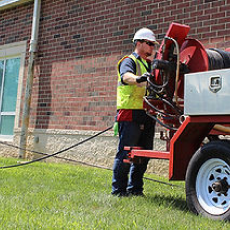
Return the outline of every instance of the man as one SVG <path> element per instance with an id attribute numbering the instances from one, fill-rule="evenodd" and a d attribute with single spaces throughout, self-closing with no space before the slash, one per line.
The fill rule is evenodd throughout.
<path id="1" fill-rule="evenodd" d="M 158 44 L 154 34 L 149 28 L 142 28 L 135 33 L 133 40 L 135 46 L 135 50 L 132 54 L 121 59 L 118 63 L 118 77 L 117 100 L 117 110 L 118 108 L 117 118 L 119 134 L 119 140 L 118 151 L 115 158 L 113 170 L 112 189 L 112 194 L 117 196 L 138 195 L 143 195 L 143 176 L 147 168 L 148 160 L 147 158 L 143 158 L 141 164 L 132 163 L 131 165 L 122 161 L 126 158 L 128 152 L 124 150 L 124 146 L 139 146 L 145 149 L 153 149 L 153 141 L 155 126 L 155 121 L 146 114 L 143 108 L 143 98 L 146 92 L 146 82 L 149 75 L 151 61 L 148 60 L 153 54 L 155 44 Z M 129 172 L 130 174 L 128 179 Z"/>

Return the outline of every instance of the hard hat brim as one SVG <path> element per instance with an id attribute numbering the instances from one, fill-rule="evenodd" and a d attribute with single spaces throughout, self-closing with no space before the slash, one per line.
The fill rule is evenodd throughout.
<path id="1" fill-rule="evenodd" d="M 159 45 L 159 42 L 155 41 L 148 40 L 150 41 L 157 45 Z M 140 40 L 142 39 L 136 39 L 134 40 L 133 38 L 132 40 L 133 44 L 136 40 Z M 142 40 L 147 40 L 148 39 L 144 39 Z"/>

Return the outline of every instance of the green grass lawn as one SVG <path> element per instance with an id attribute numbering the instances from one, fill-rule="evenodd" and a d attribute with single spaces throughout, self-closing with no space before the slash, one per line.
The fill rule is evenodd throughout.
<path id="1" fill-rule="evenodd" d="M 0 229 L 216 229 L 230 229 L 230 223 L 219 221 L 215 221 L 199 216 L 195 216 L 187 210 L 184 189 L 180 187 L 175 187 L 155 182 L 149 180 L 145 180 L 145 191 L 146 197 L 125 197 L 121 198 L 110 196 L 111 188 L 111 181 L 112 173 L 111 171 L 84 166 L 67 164 L 36 163 L 23 167 L 0 170 L 0 183 L 1 187 L 0 198 Z M 1 159 L 1 166 L 16 163 L 17 159 Z M 153 175 L 146 175 L 147 177 L 168 182 L 167 179 L 158 177 Z M 184 182 L 173 182 L 176 184 L 184 187 Z"/>

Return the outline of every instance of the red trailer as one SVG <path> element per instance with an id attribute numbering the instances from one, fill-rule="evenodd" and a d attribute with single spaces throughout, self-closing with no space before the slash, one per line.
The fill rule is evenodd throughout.
<path id="1" fill-rule="evenodd" d="M 186 199 L 188 207 L 192 212 L 206 216 L 215 219 L 230 220 L 230 141 L 228 140 L 230 119 L 230 53 L 230 49 L 223 50 L 213 49 L 206 49 L 198 40 L 187 37 L 190 28 L 186 25 L 172 23 L 169 28 L 157 53 L 156 58 L 153 63 L 152 77 L 148 79 L 146 95 L 144 98 L 144 106 L 146 113 L 154 119 L 166 129 L 166 134 L 162 135 L 162 139 L 166 140 L 166 151 L 145 150 L 140 148 L 127 146 L 126 148 L 129 152 L 127 161 L 138 162 L 139 159 L 145 157 L 152 158 L 165 159 L 169 160 L 169 180 L 185 180 L 186 184 Z"/>

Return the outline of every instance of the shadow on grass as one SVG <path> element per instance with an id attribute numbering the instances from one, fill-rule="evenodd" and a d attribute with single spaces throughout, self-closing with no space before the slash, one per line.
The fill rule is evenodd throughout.
<path id="1" fill-rule="evenodd" d="M 163 206 L 169 208 L 167 207 L 172 207 L 172 208 L 187 212 L 188 210 L 187 204 L 185 200 L 183 198 L 171 196 L 160 195 L 156 194 L 157 195 L 147 197 L 148 202 L 155 203 L 153 204 L 158 204 L 159 206 Z"/>

